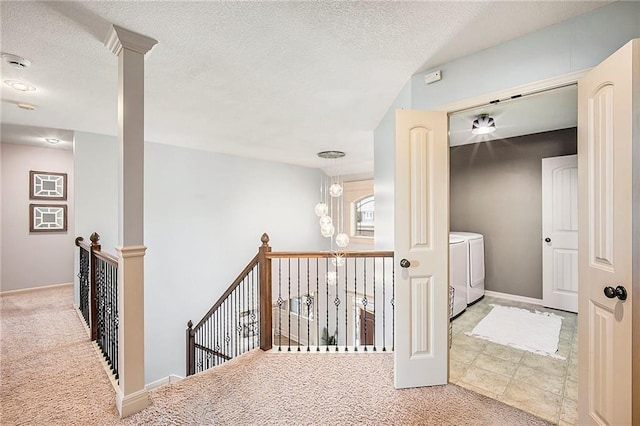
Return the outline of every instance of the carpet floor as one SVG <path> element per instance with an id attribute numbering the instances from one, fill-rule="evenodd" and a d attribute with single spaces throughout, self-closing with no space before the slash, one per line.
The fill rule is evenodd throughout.
<path id="1" fill-rule="evenodd" d="M 399 390 L 393 389 L 393 354 L 296 354 L 253 351 L 216 368 L 150 392 L 151 407 L 125 419 L 118 419 L 114 401 L 114 391 L 72 304 L 72 289 L 66 287 L 0 297 L 0 404 L 0 424 L 5 425 L 238 425 L 277 424 L 296 425 L 333 424 L 462 425 L 550 425 L 546 421 L 492 399 L 454 385 Z"/>

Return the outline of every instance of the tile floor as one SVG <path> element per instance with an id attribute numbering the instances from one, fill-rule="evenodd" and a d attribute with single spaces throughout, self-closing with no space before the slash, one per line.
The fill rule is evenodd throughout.
<path id="1" fill-rule="evenodd" d="M 560 425 L 577 425 L 577 314 L 545 308 L 540 306 L 485 296 L 482 300 L 469 307 L 457 318 L 452 321 L 452 346 L 450 352 L 450 381 L 461 386 L 496 399 Z M 560 360 L 497 344 L 466 335 L 492 308 L 489 304 L 497 304 L 541 311 L 552 312 L 563 317 L 558 350 L 558 354 L 567 359 Z"/>

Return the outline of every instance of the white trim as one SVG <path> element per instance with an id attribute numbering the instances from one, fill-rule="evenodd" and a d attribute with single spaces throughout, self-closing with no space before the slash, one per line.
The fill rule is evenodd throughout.
<path id="1" fill-rule="evenodd" d="M 125 417 L 143 410 L 150 405 L 149 395 L 147 389 L 143 389 L 139 391 L 124 396 L 119 388 L 116 397 L 116 406 L 121 418 Z"/>
<path id="2" fill-rule="evenodd" d="M 93 347 L 96 352 L 106 374 L 116 393 L 119 391 L 119 387 L 118 382 L 111 370 L 110 366 L 107 362 L 105 356 L 102 351 L 98 345 L 97 341 L 93 340 L 95 341 L 91 341 Z M 83 324 L 85 319 L 82 319 Z M 91 337 L 89 334 L 89 340 Z M 90 335 L 90 330 L 89 333 Z"/>
<path id="3" fill-rule="evenodd" d="M 528 303 L 543 306 L 543 300 L 539 299 L 522 296 L 498 292 L 493 291 L 485 290 L 485 295 L 487 296 L 499 298 L 514 301 Z"/>
<path id="4" fill-rule="evenodd" d="M 448 113 L 452 113 L 486 104 L 491 101 L 497 99 L 502 99 L 517 95 L 525 95 L 534 92 L 538 92 L 552 89 L 575 83 L 591 69 L 577 71 L 543 80 L 514 87 L 454 102 L 444 105 L 434 109 L 436 111 L 443 111 Z"/>
<path id="5" fill-rule="evenodd" d="M 110 29 L 104 44 L 113 54 L 117 56 L 121 53 L 122 49 L 128 49 L 138 53 L 144 55 L 158 43 L 155 39 L 126 29 L 116 25 L 112 25 Z"/>
<path id="6" fill-rule="evenodd" d="M 91 331 L 88 325 L 87 325 L 83 315 L 79 308 L 80 307 L 74 306 L 74 310 L 75 310 L 79 318 L 82 325 L 87 333 L 89 339 L 91 339 Z"/>
<path id="7" fill-rule="evenodd" d="M 23 289 L 4 291 L 0 292 L 0 296 L 7 296 L 16 294 L 27 293 L 36 291 L 47 290 L 64 287 L 69 286 L 73 287 L 75 283 L 71 282 L 72 283 L 64 283 L 44 286 L 34 287 Z"/>
<path id="8" fill-rule="evenodd" d="M 167 384 L 170 384 L 175 383 L 185 378 L 177 375 L 172 374 L 170 375 L 150 383 L 145 386 L 148 392 L 149 391 L 156 389 Z"/>

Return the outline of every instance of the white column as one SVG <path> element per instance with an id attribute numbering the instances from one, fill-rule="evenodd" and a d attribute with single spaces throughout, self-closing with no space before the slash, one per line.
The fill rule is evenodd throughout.
<path id="1" fill-rule="evenodd" d="M 118 57 L 119 64 L 118 99 L 119 181 L 119 230 L 117 251 L 119 260 L 118 273 L 118 362 L 119 384 L 116 397 L 116 404 L 121 418 L 146 408 L 149 404 L 148 394 L 145 387 L 144 350 L 144 256 L 146 249 L 143 238 L 143 214 L 144 132 L 144 55 L 158 42 L 153 39 L 113 25 L 105 42 L 105 46 Z"/>

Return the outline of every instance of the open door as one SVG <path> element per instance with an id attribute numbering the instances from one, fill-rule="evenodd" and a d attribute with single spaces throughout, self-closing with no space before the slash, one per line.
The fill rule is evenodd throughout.
<path id="1" fill-rule="evenodd" d="M 542 224 L 543 306 L 578 313 L 578 168 L 576 155 L 542 158 Z"/>
<path id="2" fill-rule="evenodd" d="M 584 76 L 578 83 L 579 231 L 579 424 L 626 425 L 640 425 L 640 306 L 632 307 L 640 301 L 640 179 L 640 110 L 640 41 L 634 39 Z"/>
<path id="3" fill-rule="evenodd" d="M 446 384 L 448 379 L 448 277 L 449 177 L 448 170 L 449 152 L 447 132 L 448 122 L 446 113 L 402 110 L 396 112 L 395 181 L 395 244 L 395 334 L 394 357 L 395 387 L 400 388 Z"/>

